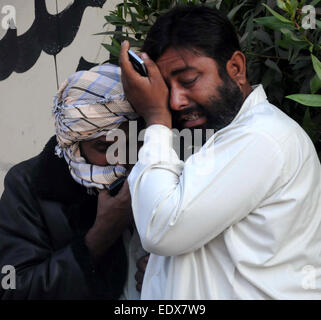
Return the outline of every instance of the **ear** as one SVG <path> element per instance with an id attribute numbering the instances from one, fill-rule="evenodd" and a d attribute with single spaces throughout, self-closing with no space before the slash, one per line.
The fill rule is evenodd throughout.
<path id="1" fill-rule="evenodd" d="M 247 84 L 246 71 L 246 59 L 244 54 L 240 51 L 235 51 L 230 59 L 227 63 L 226 66 L 226 70 L 230 77 L 231 78 L 238 84 L 240 88 Z"/>

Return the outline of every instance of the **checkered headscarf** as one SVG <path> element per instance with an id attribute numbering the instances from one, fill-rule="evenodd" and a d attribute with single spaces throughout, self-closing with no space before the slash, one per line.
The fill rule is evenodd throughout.
<path id="1" fill-rule="evenodd" d="M 94 68 L 89 71 L 81 71 L 77 72 L 71 76 L 62 84 L 54 98 L 54 110 L 56 133 L 58 144 L 56 148 L 56 154 L 61 157 L 64 156 L 68 164 L 72 177 L 79 183 L 88 188 L 95 187 L 101 189 L 106 188 L 119 177 L 125 175 L 125 168 L 121 166 L 109 166 L 103 167 L 87 163 L 80 153 L 79 142 L 93 139 L 107 134 L 109 130 L 119 127 L 121 123 L 129 120 L 133 120 L 139 117 L 134 111 L 124 96 L 123 88 L 120 79 L 120 68 L 114 65 L 106 64 Z"/>

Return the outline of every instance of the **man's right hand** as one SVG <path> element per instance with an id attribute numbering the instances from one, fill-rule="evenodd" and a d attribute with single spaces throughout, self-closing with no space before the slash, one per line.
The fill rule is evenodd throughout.
<path id="1" fill-rule="evenodd" d="M 107 252 L 110 247 L 119 237 L 129 224 L 133 221 L 131 205 L 131 199 L 127 179 L 119 192 L 115 197 L 111 197 L 108 191 L 104 190 L 100 191 L 98 198 L 97 214 L 95 222 L 91 229 L 88 232 L 85 237 L 86 244 L 93 258 L 98 262 L 101 257 Z"/>
<path id="2" fill-rule="evenodd" d="M 128 56 L 128 50 L 130 46 L 128 41 L 123 41 L 120 54 L 120 60 L 119 60 L 122 73 L 121 78 L 126 97 L 138 114 L 144 118 L 147 126 L 154 124 L 161 124 L 171 128 L 172 124 L 172 120 L 170 111 L 168 107 L 168 103 L 169 91 L 163 78 L 156 64 L 144 53 L 140 56 L 144 61 L 145 65 L 148 70 L 148 77 L 143 77 L 136 72 L 131 63 Z"/>

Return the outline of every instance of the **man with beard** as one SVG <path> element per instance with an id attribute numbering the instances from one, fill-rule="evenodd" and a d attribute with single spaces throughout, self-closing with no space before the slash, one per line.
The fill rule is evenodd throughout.
<path id="1" fill-rule="evenodd" d="M 134 217 L 144 248 L 151 253 L 142 288 L 142 299 L 321 299 L 321 263 L 320 254 L 321 232 L 321 186 L 320 163 L 311 140 L 298 124 L 268 102 L 262 84 L 251 87 L 246 78 L 246 59 L 240 49 L 236 33 L 228 20 L 218 10 L 200 6 L 175 7 L 159 18 L 151 29 L 144 44 L 142 56 L 148 71 L 148 77 L 143 77 L 136 73 L 129 61 L 127 53 L 129 42 L 123 42 L 120 61 L 124 88 L 129 100 L 137 112 L 145 119 L 147 126 L 143 146 L 139 154 L 139 160 L 128 177 Z M 216 129 L 214 135 L 209 138 L 199 151 L 182 162 L 172 148 L 172 125 L 175 121 L 182 128 Z"/>

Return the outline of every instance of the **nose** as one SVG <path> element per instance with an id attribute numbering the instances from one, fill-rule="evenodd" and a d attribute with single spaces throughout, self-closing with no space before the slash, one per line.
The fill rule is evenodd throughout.
<path id="1" fill-rule="evenodd" d="M 184 91 L 184 90 L 178 88 L 172 87 L 170 93 L 170 107 L 175 111 L 180 111 L 185 108 L 189 105 L 189 100 Z"/>

